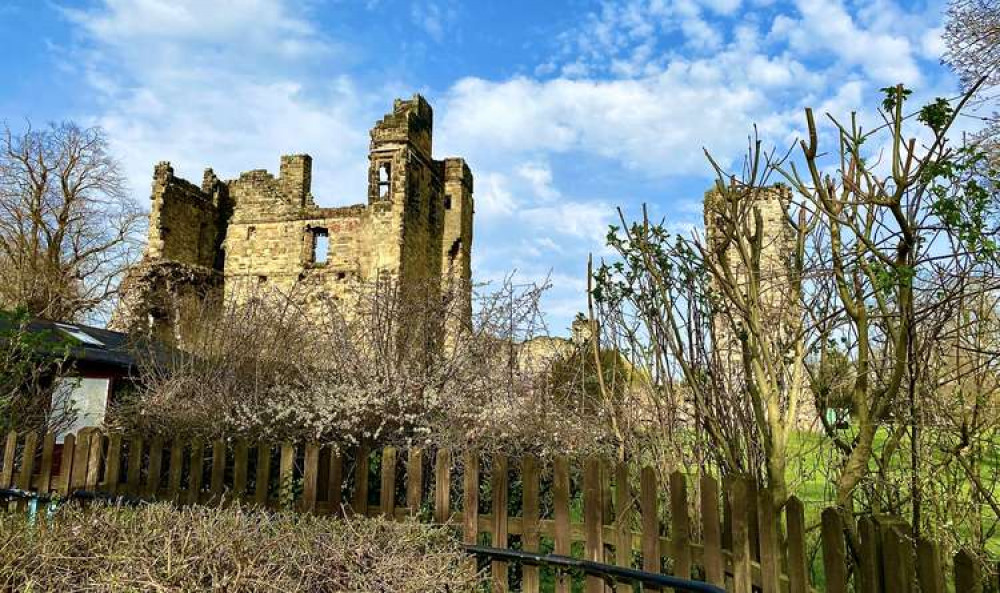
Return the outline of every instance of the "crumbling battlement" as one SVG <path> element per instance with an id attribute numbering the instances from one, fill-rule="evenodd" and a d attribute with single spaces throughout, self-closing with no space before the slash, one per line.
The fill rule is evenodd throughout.
<path id="1" fill-rule="evenodd" d="M 341 298 L 350 282 L 390 277 L 402 283 L 440 284 L 442 290 L 460 290 L 466 304 L 470 297 L 473 200 L 473 176 L 462 158 L 432 159 L 433 112 L 427 101 L 418 95 L 409 100 L 395 100 L 393 109 L 371 129 L 367 203 L 339 208 L 317 207 L 311 188 L 312 158 L 304 154 L 282 156 L 277 177 L 263 169 L 247 171 L 230 180 L 220 180 L 210 168 L 205 171 L 201 187 L 175 176 L 170 164 L 163 161 L 154 168 L 148 244 L 142 261 L 123 283 L 123 299 L 112 325 L 122 329 L 143 329 L 164 336 L 178 333 L 155 325 L 170 324 L 180 316 L 163 311 L 163 303 L 171 302 L 171 294 L 217 294 L 230 299 L 264 290 L 277 290 L 296 299 L 308 310 L 319 310 L 324 300 Z M 171 283 L 153 280 L 164 276 L 157 266 L 170 266 Z M 178 274 L 177 267 L 192 269 L 190 274 Z M 184 277 L 194 284 L 201 287 L 184 286 Z"/>

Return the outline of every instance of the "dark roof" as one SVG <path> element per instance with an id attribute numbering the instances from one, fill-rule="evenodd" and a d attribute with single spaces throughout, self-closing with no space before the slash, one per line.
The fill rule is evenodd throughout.
<path id="1" fill-rule="evenodd" d="M 62 322 L 33 318 L 26 325 L 27 332 L 37 337 L 36 347 L 41 355 L 60 356 L 66 355 L 71 360 L 111 366 L 127 371 L 133 368 L 137 362 L 134 355 L 136 344 L 128 334 L 74 323 Z M 19 321 L 12 313 L 0 311 L 0 341 L 13 330 Z"/>

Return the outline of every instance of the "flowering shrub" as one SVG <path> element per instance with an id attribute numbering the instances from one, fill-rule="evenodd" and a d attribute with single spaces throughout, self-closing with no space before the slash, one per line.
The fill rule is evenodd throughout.
<path id="1" fill-rule="evenodd" d="M 517 288 L 508 283 L 494 293 L 478 294 L 470 321 L 467 305 L 444 298 L 436 291 L 407 290 L 405 294 L 393 284 L 358 285 L 346 300 L 325 302 L 322 316 L 303 314 L 293 295 L 271 295 L 246 299 L 205 314 L 199 330 L 166 365 L 148 365 L 137 399 L 119 406 L 111 421 L 119 427 L 148 433 L 189 434 L 210 438 L 239 435 L 262 440 L 303 440 L 346 445 L 365 443 L 495 449 L 540 453 L 592 451 L 606 446 L 608 434 L 597 410 L 580 399 L 586 392 L 552 386 L 548 365 L 523 364 L 520 343 L 545 332 L 537 303 L 541 287 Z"/>

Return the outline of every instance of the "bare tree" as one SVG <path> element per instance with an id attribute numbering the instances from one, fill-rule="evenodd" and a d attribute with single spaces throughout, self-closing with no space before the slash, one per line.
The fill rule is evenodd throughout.
<path id="1" fill-rule="evenodd" d="M 806 350 L 800 277 L 804 266 L 804 239 L 808 226 L 804 221 L 795 226 L 786 220 L 788 188 L 771 187 L 767 176 L 770 172 L 756 147 L 744 175 L 737 180 L 718 169 L 717 188 L 706 196 L 706 223 L 711 229 L 706 242 L 697 237 L 670 237 L 662 223 L 653 223 L 644 212 L 642 220 L 629 225 L 622 216 L 621 232 L 612 233 L 610 243 L 629 267 L 604 264 L 597 272 L 602 325 L 619 325 L 616 331 L 629 337 L 627 351 L 646 354 L 640 364 L 653 379 L 665 407 L 681 408 L 704 434 L 708 452 L 726 472 L 750 472 L 765 478 L 777 507 L 788 497 L 787 470 L 789 437 L 796 426 L 800 405 L 806 394 Z M 765 224 L 762 210 L 767 203 L 776 219 Z M 640 327 L 625 329 L 620 322 L 634 316 Z"/>
<path id="2" fill-rule="evenodd" d="M 986 77 L 988 87 L 1000 84 L 1000 3 L 996 0 L 952 0 L 948 7 L 944 37 L 947 47 L 944 59 L 956 72 L 965 86 L 970 87 Z"/>
<path id="3" fill-rule="evenodd" d="M 121 276 L 138 251 L 136 234 L 144 220 L 141 210 L 129 195 L 118 163 L 109 152 L 106 137 L 100 128 L 82 128 L 67 121 L 38 130 L 29 126 L 22 132 L 15 132 L 5 125 L 0 136 L 0 308 L 23 307 L 32 315 L 55 319 L 74 320 L 99 311 L 116 292 Z"/>

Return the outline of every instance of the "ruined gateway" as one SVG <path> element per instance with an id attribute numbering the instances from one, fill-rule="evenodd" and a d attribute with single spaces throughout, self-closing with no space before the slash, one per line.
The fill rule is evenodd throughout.
<path id="1" fill-rule="evenodd" d="M 342 298 L 351 284 L 391 278 L 402 288 L 431 285 L 443 291 L 459 291 L 457 297 L 468 311 L 473 223 L 473 176 L 462 158 L 432 159 L 433 112 L 427 101 L 417 94 L 410 100 L 396 100 L 392 110 L 371 129 L 367 204 L 330 208 L 317 206 L 311 191 L 311 156 L 282 155 L 278 177 L 264 170 L 252 170 L 225 182 L 207 168 L 200 187 L 176 176 L 167 161 L 155 165 L 148 242 L 142 261 L 130 271 L 123 284 L 122 299 L 111 325 L 117 329 L 146 333 L 170 343 L 182 343 L 187 303 L 221 298 L 231 302 L 266 289 L 290 296 L 308 314 L 320 314 L 324 300 Z"/>

